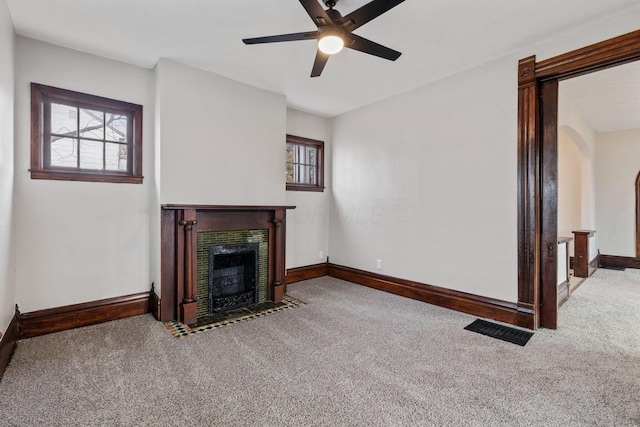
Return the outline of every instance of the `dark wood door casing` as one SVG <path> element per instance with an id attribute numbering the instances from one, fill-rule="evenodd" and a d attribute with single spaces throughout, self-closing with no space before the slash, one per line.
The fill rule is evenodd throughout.
<path id="1" fill-rule="evenodd" d="M 633 32 L 539 62 L 533 56 L 520 60 L 518 71 L 518 291 L 518 307 L 524 317 L 528 316 L 533 327 L 557 328 L 556 255 L 554 246 L 557 242 L 557 114 L 558 84 L 561 80 L 631 62 L 640 59 L 640 29 Z"/>

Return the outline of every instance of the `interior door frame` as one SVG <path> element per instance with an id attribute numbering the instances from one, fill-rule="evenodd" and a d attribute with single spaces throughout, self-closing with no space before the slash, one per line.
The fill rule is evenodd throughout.
<path id="1" fill-rule="evenodd" d="M 557 145 L 558 89 L 559 81 L 634 61 L 640 60 L 640 29 L 633 32 L 538 62 L 534 55 L 520 60 L 518 68 L 518 297 L 518 324 L 533 329 L 540 327 L 557 329 L 557 262 L 556 258 L 557 240 Z"/>

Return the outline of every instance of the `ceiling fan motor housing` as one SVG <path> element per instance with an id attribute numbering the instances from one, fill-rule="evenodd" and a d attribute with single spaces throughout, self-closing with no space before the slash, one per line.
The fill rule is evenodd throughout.
<path id="1" fill-rule="evenodd" d="M 327 7 L 331 9 L 332 8 L 337 4 L 339 0 L 323 0 L 323 1 L 326 6 Z"/>

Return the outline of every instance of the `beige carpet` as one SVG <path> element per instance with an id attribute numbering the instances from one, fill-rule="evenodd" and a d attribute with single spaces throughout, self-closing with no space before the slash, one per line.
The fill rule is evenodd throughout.
<path id="1" fill-rule="evenodd" d="M 640 272 L 631 270 L 624 272 L 599 270 L 560 308 L 560 330 L 538 330 L 525 348 L 464 330 L 473 317 L 327 277 L 291 285 L 288 292 L 307 305 L 177 340 L 150 316 L 143 316 L 22 341 L 0 385 L 0 425 L 5 426 L 390 426 L 640 426 Z"/>

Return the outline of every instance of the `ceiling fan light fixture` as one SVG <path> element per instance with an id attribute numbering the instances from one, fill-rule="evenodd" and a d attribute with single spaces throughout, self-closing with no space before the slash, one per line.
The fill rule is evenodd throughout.
<path id="1" fill-rule="evenodd" d="M 321 37 L 318 42 L 318 48 L 324 53 L 330 55 L 335 54 L 339 52 L 343 49 L 344 45 L 344 40 L 340 36 L 333 34 L 329 34 Z"/>

